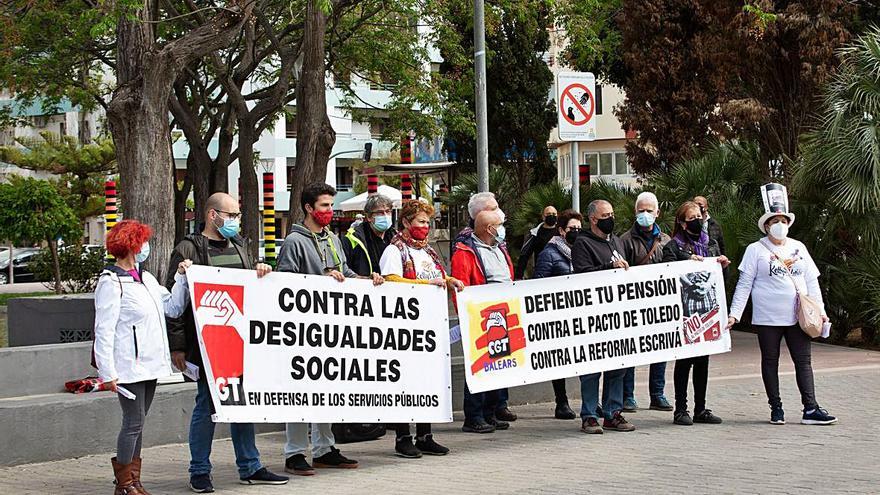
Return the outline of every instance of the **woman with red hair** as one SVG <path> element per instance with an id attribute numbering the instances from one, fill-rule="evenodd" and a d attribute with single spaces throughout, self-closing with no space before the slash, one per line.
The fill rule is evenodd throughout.
<path id="1" fill-rule="evenodd" d="M 116 263 L 105 268 L 100 275 L 95 293 L 95 331 L 94 356 L 100 379 L 118 394 L 123 414 L 122 425 L 117 442 L 117 456 L 111 459 L 115 476 L 115 495 L 149 495 L 140 482 L 141 460 L 140 455 L 144 422 L 154 395 L 157 379 L 172 373 L 165 323 L 165 316 L 179 317 L 187 306 L 189 300 L 185 272 L 192 262 L 188 259 L 179 264 L 171 293 L 141 266 L 150 253 L 148 240 L 152 234 L 150 227 L 134 220 L 122 220 L 108 233 L 106 243 L 108 252 L 116 258 Z"/>

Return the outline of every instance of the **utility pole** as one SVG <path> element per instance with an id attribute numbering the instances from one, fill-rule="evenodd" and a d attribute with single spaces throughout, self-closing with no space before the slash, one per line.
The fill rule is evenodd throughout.
<path id="1" fill-rule="evenodd" d="M 476 157 L 478 176 L 478 192 L 489 192 L 487 117 L 486 84 L 486 63 L 484 9 L 484 0 L 474 0 L 474 41 L 475 79 L 477 139 L 477 153 Z"/>

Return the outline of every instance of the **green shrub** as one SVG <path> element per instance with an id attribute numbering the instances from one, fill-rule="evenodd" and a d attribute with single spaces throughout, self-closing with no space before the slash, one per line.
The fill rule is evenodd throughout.
<path id="1" fill-rule="evenodd" d="M 59 249 L 59 260 L 62 286 L 64 293 L 81 293 L 94 291 L 97 283 L 97 278 L 105 264 L 106 253 L 103 247 L 99 248 L 87 249 L 81 244 L 72 244 Z M 50 249 L 45 248 L 32 260 L 33 272 L 38 280 L 47 280 L 52 278 L 52 261 Z"/>

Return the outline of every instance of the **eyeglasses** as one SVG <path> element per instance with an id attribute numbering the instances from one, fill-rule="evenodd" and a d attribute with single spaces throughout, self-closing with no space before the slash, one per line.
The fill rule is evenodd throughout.
<path id="1" fill-rule="evenodd" d="M 576 231 L 578 232 L 582 230 L 582 228 L 580 227 L 575 227 L 571 226 L 573 227 L 566 227 L 565 231 L 567 232 Z"/>
<path id="2" fill-rule="evenodd" d="M 388 215 L 392 213 L 392 209 L 378 209 L 367 213 L 369 214 L 367 215 L 376 215 L 380 214 L 384 215 Z"/>
<path id="3" fill-rule="evenodd" d="M 241 212 L 230 212 L 217 209 L 214 209 L 215 212 L 224 214 L 225 215 L 229 218 L 235 220 L 240 219 L 241 217 Z"/>

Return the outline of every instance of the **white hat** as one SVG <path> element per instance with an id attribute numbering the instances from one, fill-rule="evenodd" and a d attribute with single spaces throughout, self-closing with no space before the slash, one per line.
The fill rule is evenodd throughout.
<path id="1" fill-rule="evenodd" d="M 788 218 L 790 226 L 795 220 L 795 214 L 790 212 L 786 186 L 774 183 L 770 183 L 761 187 L 762 198 L 765 212 L 758 221 L 758 226 L 762 233 L 766 234 L 765 224 L 770 219 L 776 216 L 784 216 Z"/>

